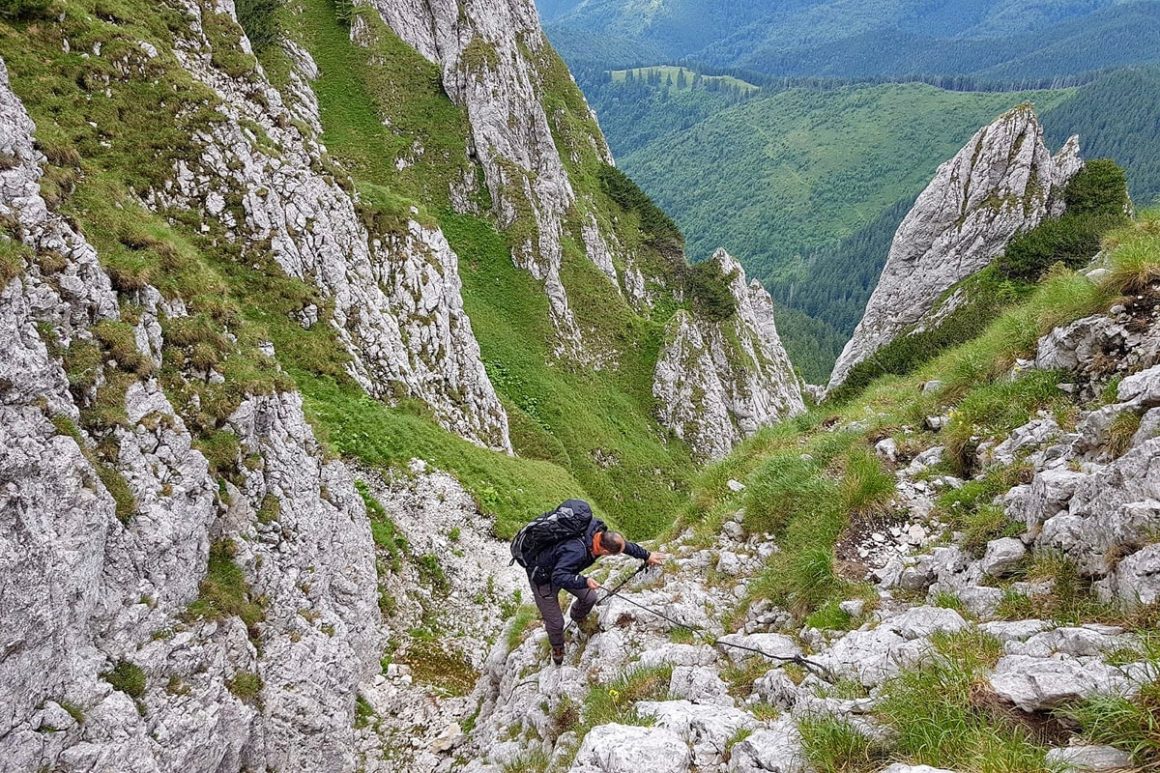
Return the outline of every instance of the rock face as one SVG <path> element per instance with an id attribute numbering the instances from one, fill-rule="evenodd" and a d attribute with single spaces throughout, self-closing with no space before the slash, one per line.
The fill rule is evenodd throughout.
<path id="1" fill-rule="evenodd" d="M 370 0 L 387 24 L 419 53 L 442 68 L 444 87 L 452 99 L 466 108 L 471 127 L 470 150 L 484 167 L 487 187 L 497 208 L 501 225 L 510 226 L 518 218 L 531 216 L 536 227 L 514 259 L 545 284 L 551 317 L 560 339 L 560 354 L 583 355 L 583 341 L 561 277 L 563 235 L 567 216 L 580 205 L 553 137 L 551 123 L 540 99 L 544 70 L 558 61 L 542 32 L 533 0 L 503 0 L 496 2 L 441 0 Z M 583 225 L 583 241 L 589 258 L 615 281 L 615 271 L 606 241 L 592 219 Z M 588 137 L 593 151 L 610 164 L 612 158 L 601 135 Z"/>
<path id="2" fill-rule="evenodd" d="M 170 182 L 146 196 L 153 206 L 193 210 L 247 244 L 266 245 L 282 272 L 315 285 L 335 303 L 331 324 L 352 355 L 350 371 L 370 395 L 390 399 L 407 394 L 427 403 L 444 426 L 471 440 L 498 449 L 511 450 L 506 414 L 485 372 L 470 322 L 463 308 L 457 258 L 439 229 L 418 222 L 417 212 L 392 232 L 369 227 L 358 214 L 359 200 L 324 173 L 323 150 L 317 138 L 320 121 L 309 82 L 318 72 L 308 53 L 293 46 L 292 94 L 300 95 L 289 106 L 259 72 L 257 84 L 232 78 L 213 64 L 216 53 L 204 28 L 211 13 L 192 1 L 184 5 L 193 21 L 190 39 L 174 50 L 183 68 L 218 96 L 217 111 L 226 119 L 210 125 L 195 138 L 203 152 L 179 159 Z"/>
<path id="3" fill-rule="evenodd" d="M 0 152 L 17 162 L 0 171 L 0 215 L 16 222 L 25 244 L 34 254 L 58 254 L 66 264 L 48 282 L 33 260 L 0 293 L 0 327 L 11 352 L 0 365 L 0 575 L 5 633 L 0 751 L 12 769 L 223 770 L 249 766 L 288 769 L 345 769 L 353 767 L 354 692 L 359 681 L 376 665 L 380 646 L 373 549 L 363 504 L 344 465 L 324 459 L 293 392 L 244 399 L 227 423 L 252 463 L 235 483 L 220 485 L 154 377 L 144 374 L 131 379 L 119 404 L 124 417 L 100 442 L 116 452 L 98 452 L 96 439 L 77 426 L 82 414 L 55 349 L 64 342 L 91 340 L 93 323 L 116 320 L 122 312 L 90 244 L 47 206 L 36 190 L 42 158 L 32 145 L 33 124 L 8 88 L 6 71 L 0 65 Z M 191 607 L 205 591 L 201 580 L 215 570 L 234 572 L 253 608 L 249 623 L 214 606 Z M 155 290 L 142 289 L 141 330 L 148 331 L 160 300 Z M 276 501 L 278 519 L 264 524 L 257 511 Z M 144 333 L 139 355 L 151 356 L 150 336 Z"/>
<path id="4" fill-rule="evenodd" d="M 978 132 L 955 157 L 941 166 L 896 232 L 883 273 L 860 322 L 835 365 L 828 388 L 833 389 L 843 383 L 852 368 L 910 328 L 920 326 L 941 295 L 959 281 L 982 269 L 1001 253 L 1012 237 L 1039 224 L 1046 216 L 1062 214 L 1062 189 L 1082 166 L 1076 138 L 1072 138 L 1054 158 L 1044 144 L 1043 131 L 1031 107 L 1021 105 Z"/>
<path id="5" fill-rule="evenodd" d="M 661 423 L 690 445 L 701 458 L 714 459 L 725 456 L 736 443 L 765 426 L 805 411 L 801 386 L 778 335 L 774 319 L 772 299 L 756 280 L 748 285 L 741 265 L 722 249 L 711 258 L 718 263 L 738 307 L 732 318 L 717 323 L 685 312 L 678 312 L 666 327 L 665 342 L 655 370 L 653 390 Z"/>

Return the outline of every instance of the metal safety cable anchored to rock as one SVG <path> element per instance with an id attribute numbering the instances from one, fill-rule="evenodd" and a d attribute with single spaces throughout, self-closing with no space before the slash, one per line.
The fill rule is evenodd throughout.
<path id="1" fill-rule="evenodd" d="M 814 672 L 828 681 L 834 681 L 834 674 L 825 666 L 801 655 L 779 656 L 757 648 L 725 641 L 713 636 L 711 632 L 700 626 L 691 625 L 677 620 L 664 613 L 619 594 L 625 585 L 648 568 L 647 564 L 643 563 L 635 571 L 619 583 L 594 605 L 599 606 L 615 596 L 619 596 L 622 601 L 655 615 L 672 625 L 683 628 L 700 637 L 702 641 L 712 646 L 735 649 L 750 652 L 778 662 L 797 664 Z"/>

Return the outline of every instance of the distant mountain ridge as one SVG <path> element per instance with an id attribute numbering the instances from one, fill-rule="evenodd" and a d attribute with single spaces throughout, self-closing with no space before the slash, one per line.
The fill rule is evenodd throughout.
<path id="1" fill-rule="evenodd" d="M 636 0 L 543 0 L 540 5 L 549 33 L 567 59 L 575 64 L 603 57 L 608 64 L 631 64 L 638 45 L 657 48 L 669 59 L 684 58 L 713 65 L 745 67 L 777 75 L 805 74 L 850 77 L 925 74 L 973 74 L 1004 78 L 1077 73 L 1160 60 L 1160 4 L 1153 0 L 1047 0 L 1031 3 L 996 0 L 920 3 L 885 0 L 857 4 L 844 0 L 796 0 L 788 3 L 687 0 L 647 3 Z M 624 43 L 620 61 L 608 60 L 608 51 L 593 52 L 571 44 L 576 33 L 608 35 Z"/>

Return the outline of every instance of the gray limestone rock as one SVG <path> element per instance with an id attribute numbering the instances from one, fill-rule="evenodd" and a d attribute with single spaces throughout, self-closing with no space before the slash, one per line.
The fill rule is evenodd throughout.
<path id="1" fill-rule="evenodd" d="M 1033 227 L 1060 205 L 1062 188 L 1081 165 L 1073 142 L 1054 160 L 1043 142 L 1043 131 L 1031 107 L 1018 107 L 978 132 L 954 158 L 943 164 L 898 229 L 880 280 L 853 337 L 839 358 L 828 385 L 831 390 L 841 384 L 854 366 L 909 328 L 922 322 L 945 290 L 989 264 L 1015 234 Z"/>
<path id="2" fill-rule="evenodd" d="M 658 773 L 685 773 L 690 769 L 691 753 L 683 738 L 671 730 L 659 727 L 643 727 L 609 724 L 594 728 L 586 735 L 569 773 L 639 773 L 646 770 Z"/>
<path id="3" fill-rule="evenodd" d="M 146 202 L 155 208 L 189 210 L 222 226 L 244 245 L 262 245 L 287 275 L 314 284 L 334 305 L 329 322 L 352 356 L 348 369 L 370 395 L 391 401 L 407 394 L 426 403 L 443 426 L 475 442 L 498 449 L 511 451 L 506 413 L 487 376 L 462 299 L 457 257 L 439 229 L 419 223 L 417 209 L 397 229 L 371 229 L 358 214 L 363 202 L 324 172 L 323 151 L 315 136 L 303 136 L 299 115 L 308 114 L 306 124 L 319 125 L 316 101 L 304 97 L 287 106 L 278 91 L 264 82 L 256 92 L 213 66 L 213 44 L 198 22 L 174 51 L 184 69 L 217 96 L 216 112 L 224 118 L 195 138 L 202 152 L 177 161 L 172 180 L 147 194 Z M 307 52 L 291 46 L 293 94 L 306 94 L 318 71 Z M 255 135 L 254 125 L 280 150 L 272 156 Z M 193 18 L 200 19 L 203 9 L 191 0 L 185 4 Z M 236 199 L 241 201 L 237 216 L 224 203 Z"/>
<path id="4" fill-rule="evenodd" d="M 729 773 L 806 773 L 810 767 L 803 748 L 801 735 L 792 719 L 782 718 L 773 723 L 768 729 L 760 729 L 733 747 L 728 767 Z"/>
<path id="5" fill-rule="evenodd" d="M 568 215 L 574 206 L 589 214 L 583 238 L 590 259 L 603 271 L 615 277 L 615 269 L 608 255 L 608 243 L 592 218 L 586 201 L 579 200 L 566 171 L 564 161 L 553 137 L 553 117 L 547 113 L 540 99 L 544 73 L 556 56 L 540 28 L 536 10 L 532 0 L 503 0 L 483 5 L 458 3 L 454 0 L 372 0 L 385 22 L 407 43 L 442 69 L 444 87 L 451 99 L 465 108 L 469 119 L 471 150 L 481 165 L 502 226 L 509 226 L 519 217 L 532 219 L 531 237 L 513 256 L 518 264 L 544 283 L 550 314 L 560 340 L 559 353 L 584 357 L 584 343 L 560 274 L 563 258 L 562 239 Z M 610 164 L 612 158 L 600 133 L 583 140 L 591 146 L 586 149 Z"/>
<path id="6" fill-rule="evenodd" d="M 990 679 L 991 686 L 999 696 L 1014 703 L 1018 708 L 1028 712 L 1048 710 L 1096 694 L 1132 695 L 1136 688 L 1123 671 L 1091 658 L 1077 658 L 1063 654 L 1052 658 L 1043 658 L 1026 655 L 1007 655 L 999 660 Z"/>
<path id="7" fill-rule="evenodd" d="M 1076 490 L 1088 479 L 1085 474 L 1068 470 L 1045 470 L 1036 475 L 1031 484 L 1027 484 L 1014 487 L 1003 498 L 1006 511 L 1009 517 L 1025 524 L 1028 529 L 1034 531 L 1045 521 L 1066 508 Z"/>
<path id="8" fill-rule="evenodd" d="M 747 712 L 721 705 L 698 705 L 685 700 L 657 702 L 639 702 L 636 709 L 643 716 L 655 718 L 656 727 L 672 731 L 692 748 L 692 762 L 699 770 L 720 763 L 728 743 L 740 730 L 753 730 L 757 725 L 755 718 Z"/>
<path id="9" fill-rule="evenodd" d="M 1160 545 L 1149 545 L 1120 561 L 1106 582 L 1097 587 L 1097 591 L 1125 602 L 1145 606 L 1153 604 L 1160 599 Z"/>
<path id="10" fill-rule="evenodd" d="M 1012 538 L 1001 538 L 988 543 L 981 564 L 981 569 L 984 574 L 993 577 L 1002 577 L 1016 569 L 1027 554 L 1027 549 L 1020 540 Z"/>
<path id="11" fill-rule="evenodd" d="M 680 310 L 667 325 L 664 344 L 654 372 L 653 393 L 659 407 L 659 421 L 691 445 L 699 456 L 712 460 L 726 455 L 736 443 L 766 426 L 805 411 L 800 385 L 776 330 L 772 298 L 756 281 L 748 285 L 741 265 L 721 249 L 713 257 L 730 281 L 730 288 L 737 303 L 736 313 L 729 319 L 717 323 Z"/>
<path id="12" fill-rule="evenodd" d="M 1149 408 L 1160 405 L 1160 364 L 1127 377 L 1118 385 L 1117 396 L 1121 402 L 1129 402 Z"/>
<path id="13" fill-rule="evenodd" d="M 1078 745 L 1051 749 L 1046 756 L 1046 762 L 1051 768 L 1066 771 L 1111 771 L 1124 770 L 1132 767 L 1132 757 L 1128 753 L 1110 746 L 1088 745 Z"/>
<path id="14" fill-rule="evenodd" d="M 1074 493 L 1068 501 L 1067 510 L 1046 521 L 1036 542 L 1036 548 L 1060 550 L 1075 559 L 1081 571 L 1091 576 L 1102 577 L 1110 570 L 1109 560 L 1129 555 L 1142 544 L 1146 544 L 1160 522 L 1160 438 L 1154 438 L 1132 448 L 1121 457 L 1089 475 L 1074 473 Z"/>
<path id="15" fill-rule="evenodd" d="M 674 668 L 670 680 L 669 692 L 672 697 L 683 699 L 700 704 L 718 704 L 731 707 L 735 702 L 728 692 L 728 686 L 720 677 L 715 669 L 702 666 L 679 666 Z"/>
<path id="16" fill-rule="evenodd" d="M 1127 335 L 1125 327 L 1103 314 L 1082 318 L 1065 326 L 1054 329 L 1039 340 L 1035 360 L 1035 367 L 1044 370 L 1057 370 L 1074 371 L 1079 370 L 1103 351 L 1119 346 Z"/>
<path id="17" fill-rule="evenodd" d="M 882 621 L 875 627 L 868 625 L 850 633 L 813 658 L 839 676 L 856 680 L 867 687 L 874 687 L 899 673 L 902 668 L 916 664 L 931 654 L 929 636 L 938 631 L 954 632 L 968 626 L 967 622 L 954 610 L 931 607 L 914 607 Z"/>
<path id="18" fill-rule="evenodd" d="M 801 654 L 801 650 L 791 637 L 782 634 L 772 633 L 757 633 L 753 634 L 730 634 L 720 637 L 718 646 L 732 662 L 740 662 L 757 655 L 753 650 L 757 650 L 778 657 L 791 657 Z"/>
<path id="19" fill-rule="evenodd" d="M 711 664 L 718 659 L 717 653 L 713 648 L 706 645 L 696 645 L 672 643 L 666 643 L 661 646 L 648 650 L 641 655 L 639 662 L 642 667 L 653 667 L 666 664 L 677 666 L 703 666 Z"/>

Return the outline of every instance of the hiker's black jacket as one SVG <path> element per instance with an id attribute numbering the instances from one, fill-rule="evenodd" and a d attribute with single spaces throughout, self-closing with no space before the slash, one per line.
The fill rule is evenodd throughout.
<path id="1" fill-rule="evenodd" d="M 596 531 L 607 529 L 603 522 L 593 517 L 583 537 L 568 539 L 543 550 L 537 557 L 535 565 L 528 570 L 530 578 L 534 584 L 542 584 L 550 581 L 553 590 L 567 589 L 572 590 L 584 590 L 587 586 L 587 580 L 580 573 L 592 565 L 596 559 L 592 552 L 593 537 Z M 635 543 L 626 541 L 624 553 L 645 562 L 651 553 Z M 589 505 L 582 500 L 568 500 L 561 505 L 579 513 L 591 513 Z"/>

